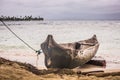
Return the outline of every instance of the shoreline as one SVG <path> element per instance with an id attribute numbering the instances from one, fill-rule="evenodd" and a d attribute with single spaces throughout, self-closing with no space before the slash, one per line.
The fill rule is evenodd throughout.
<path id="1" fill-rule="evenodd" d="M 15 49 L 9 51 L 8 49 L 8 51 L 0 50 L 0 57 L 2 57 L 6 59 L 12 60 L 13 61 L 17 61 L 25 63 L 28 63 L 38 67 L 40 70 L 40 68 L 45 69 L 46 69 L 44 62 L 44 55 L 42 52 L 38 57 L 38 61 L 37 58 L 37 54 L 33 51 L 20 49 L 14 50 Z M 117 56 L 115 56 L 119 58 L 117 58 L 113 59 L 112 56 L 108 55 L 109 56 L 103 56 L 105 57 L 101 56 L 102 57 L 106 60 L 106 68 L 103 69 L 120 69 L 120 66 L 119 57 Z M 99 56 L 101 55 L 97 55 L 95 56 Z M 83 67 L 87 68 L 84 66 L 83 66 Z"/>

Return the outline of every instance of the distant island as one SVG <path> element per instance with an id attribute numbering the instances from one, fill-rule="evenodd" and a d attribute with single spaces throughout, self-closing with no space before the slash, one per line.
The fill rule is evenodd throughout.
<path id="1" fill-rule="evenodd" d="M 28 21 L 35 20 L 39 20 L 43 21 L 45 19 L 41 17 L 40 16 L 38 17 L 32 17 L 32 15 L 30 16 L 21 16 L 17 17 L 13 16 L 12 17 L 8 16 L 2 16 L 4 15 L 0 16 L 0 20 L 7 21 Z"/>

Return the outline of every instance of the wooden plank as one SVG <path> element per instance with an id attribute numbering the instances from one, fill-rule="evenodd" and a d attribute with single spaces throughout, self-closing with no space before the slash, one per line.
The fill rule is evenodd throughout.
<path id="1" fill-rule="evenodd" d="M 100 66 L 106 67 L 106 60 L 103 58 L 99 56 L 96 56 L 94 57 L 88 62 L 85 64 L 90 64 Z"/>

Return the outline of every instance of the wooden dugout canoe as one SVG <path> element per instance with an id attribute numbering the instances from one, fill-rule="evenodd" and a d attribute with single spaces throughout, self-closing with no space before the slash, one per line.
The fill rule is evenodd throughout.
<path id="1" fill-rule="evenodd" d="M 48 35 L 46 40 L 41 44 L 41 48 L 45 56 L 45 66 L 48 68 L 74 68 L 82 65 L 86 63 L 92 59 L 95 55 L 98 49 L 99 45 L 98 41 L 97 40 L 96 35 L 93 35 L 93 37 L 89 39 L 76 42 L 71 43 L 59 44 L 54 41 L 56 40 L 54 40 L 52 35 Z"/>

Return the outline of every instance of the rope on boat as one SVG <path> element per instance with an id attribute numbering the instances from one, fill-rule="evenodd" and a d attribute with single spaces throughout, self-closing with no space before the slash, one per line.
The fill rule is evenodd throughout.
<path id="1" fill-rule="evenodd" d="M 22 39 L 14 32 L 6 25 L 4 21 L 0 19 L 0 20 L 5 27 L 16 37 L 27 46 L 31 49 L 37 53 L 38 56 L 41 52 L 42 54 L 42 52 L 41 48 L 40 50 L 36 50 L 27 43 Z"/>
<path id="2" fill-rule="evenodd" d="M 5 27 L 16 37 L 27 46 L 31 49 L 37 53 L 36 66 L 38 66 L 39 54 L 43 52 L 42 51 L 40 48 L 40 50 L 36 50 L 27 43 L 22 39 L 14 32 L 5 24 L 3 20 L 0 19 L 0 20 Z"/>
<path id="3" fill-rule="evenodd" d="M 36 67 L 38 67 L 38 66 L 39 54 L 37 54 L 36 63 Z"/>

